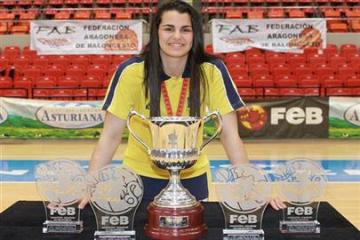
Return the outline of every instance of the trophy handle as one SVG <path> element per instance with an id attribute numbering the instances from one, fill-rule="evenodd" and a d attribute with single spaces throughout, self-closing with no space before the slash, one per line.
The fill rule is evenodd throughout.
<path id="1" fill-rule="evenodd" d="M 146 144 L 132 129 L 130 125 L 130 121 L 132 117 L 136 117 L 136 116 L 140 118 L 145 121 L 146 121 L 146 117 L 142 115 L 137 113 L 136 111 L 132 110 L 131 112 L 130 110 L 127 120 L 127 126 L 131 135 L 140 143 L 145 147 L 149 155 L 151 152 L 151 151 L 150 147 L 146 145 Z"/>
<path id="2" fill-rule="evenodd" d="M 211 119 L 212 116 L 216 116 L 216 118 L 218 122 L 218 126 L 216 132 L 206 141 L 201 145 L 200 150 L 200 151 L 211 141 L 221 132 L 222 128 L 222 120 L 221 116 L 218 111 L 215 111 L 208 114 L 208 115 L 203 118 L 204 124 Z"/>

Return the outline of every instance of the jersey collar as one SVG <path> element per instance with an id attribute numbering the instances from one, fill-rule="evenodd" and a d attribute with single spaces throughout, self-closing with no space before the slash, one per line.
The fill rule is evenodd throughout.
<path id="1" fill-rule="evenodd" d="M 190 62 L 188 58 L 186 65 L 185 64 L 185 68 L 184 71 L 182 75 L 182 78 L 190 78 L 191 74 Z M 169 80 L 171 77 L 172 76 L 168 76 L 163 70 L 164 69 L 161 69 L 160 76 L 160 80 L 163 81 Z"/>

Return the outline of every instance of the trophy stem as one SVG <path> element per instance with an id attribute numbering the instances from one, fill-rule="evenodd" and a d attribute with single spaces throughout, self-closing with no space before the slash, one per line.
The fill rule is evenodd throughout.
<path id="1" fill-rule="evenodd" d="M 154 198 L 154 203 L 156 206 L 170 208 L 185 208 L 193 206 L 197 204 L 196 198 L 186 189 L 182 186 L 180 179 L 180 170 L 176 168 L 177 169 L 170 169 L 170 177 L 168 185 Z"/>

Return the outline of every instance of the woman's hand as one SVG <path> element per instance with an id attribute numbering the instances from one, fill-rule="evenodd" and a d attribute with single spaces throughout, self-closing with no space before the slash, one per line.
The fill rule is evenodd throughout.
<path id="1" fill-rule="evenodd" d="M 286 205 L 285 204 L 280 198 L 276 197 L 274 198 L 272 198 L 269 202 L 269 203 L 272 207 L 273 209 L 278 210 L 286 208 Z"/>

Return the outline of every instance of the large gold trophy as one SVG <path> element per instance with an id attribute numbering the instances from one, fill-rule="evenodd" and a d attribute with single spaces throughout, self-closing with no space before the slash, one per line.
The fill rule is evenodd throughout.
<path id="1" fill-rule="evenodd" d="M 135 139 L 145 147 L 152 160 L 156 166 L 162 169 L 167 169 L 170 173 L 170 177 L 168 185 L 154 199 L 148 206 L 148 221 L 145 227 L 145 234 L 154 239 L 166 240 L 174 238 L 181 240 L 186 240 L 199 239 L 205 232 L 207 228 L 203 219 L 203 214 L 204 208 L 188 190 L 183 187 L 180 181 L 180 171 L 190 167 L 195 164 L 204 146 L 208 144 L 221 130 L 222 123 L 221 118 L 218 112 L 212 112 L 203 118 L 191 117 L 156 117 L 146 118 L 134 111 L 130 111 L 127 123 L 130 132 Z M 148 125 L 151 133 L 152 141 L 152 147 L 148 146 L 131 128 L 131 121 L 133 117 L 139 118 Z M 207 141 L 201 144 L 202 136 L 202 127 L 207 121 L 213 119 L 217 121 L 217 130 Z"/>

